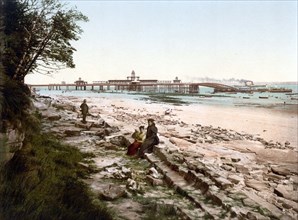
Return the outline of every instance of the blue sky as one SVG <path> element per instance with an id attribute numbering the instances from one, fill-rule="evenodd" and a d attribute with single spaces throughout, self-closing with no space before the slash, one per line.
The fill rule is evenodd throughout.
<path id="1" fill-rule="evenodd" d="M 79 10 L 89 17 L 90 22 L 80 24 L 84 31 L 79 41 L 73 43 L 77 51 L 74 56 L 76 68 L 62 70 L 50 77 L 39 75 L 31 75 L 26 78 L 27 83 L 59 82 L 64 81 L 71 83 L 80 77 L 89 82 L 112 79 L 125 79 L 133 70 L 144 79 L 172 80 L 177 76 L 184 81 L 196 81 L 200 78 L 207 77 L 220 79 L 227 78 L 249 79 L 255 81 L 297 81 L 297 1 L 87 1 L 70 1 L 69 5 L 76 5 Z"/>

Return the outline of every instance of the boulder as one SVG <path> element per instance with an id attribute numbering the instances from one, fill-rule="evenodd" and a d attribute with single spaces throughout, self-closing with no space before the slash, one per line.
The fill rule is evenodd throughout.
<path id="1" fill-rule="evenodd" d="M 100 197 L 101 197 L 106 200 L 111 201 L 112 201 L 125 196 L 126 194 L 126 192 L 124 188 L 116 185 L 109 185 L 105 187 L 101 193 L 100 191 Z"/>
<path id="2" fill-rule="evenodd" d="M 116 145 L 122 147 L 127 147 L 131 144 L 129 140 L 125 137 L 121 135 L 117 136 L 114 136 L 109 138 L 108 140 L 111 144 Z"/>
<path id="3" fill-rule="evenodd" d="M 284 185 L 280 185 L 282 184 L 278 185 L 274 190 L 274 193 L 279 196 L 293 201 L 298 202 L 298 191 L 294 191 L 291 187 Z"/>
<path id="4" fill-rule="evenodd" d="M 122 150 L 120 147 L 109 142 L 101 141 L 100 141 L 95 144 L 99 147 L 103 147 L 108 150 L 113 150 L 117 151 Z"/>
<path id="5" fill-rule="evenodd" d="M 174 137 L 171 137 L 169 140 L 171 143 L 177 146 L 182 148 L 186 148 L 192 146 L 193 144 L 188 141 L 186 141 L 186 140 Z"/>
<path id="6" fill-rule="evenodd" d="M 41 112 L 41 117 L 50 121 L 56 121 L 61 119 L 61 115 L 51 111 L 43 111 L 45 112 Z"/>
<path id="7" fill-rule="evenodd" d="M 163 180 L 152 177 L 154 176 L 148 175 L 147 174 L 146 178 L 149 183 L 150 181 L 150 184 L 154 186 L 158 186 L 163 185 Z"/>
<path id="8" fill-rule="evenodd" d="M 244 181 L 246 186 L 254 189 L 258 191 L 264 191 L 268 190 L 268 187 L 266 183 L 264 182 L 259 181 L 254 179 L 247 179 Z"/>
<path id="9" fill-rule="evenodd" d="M 91 130 L 89 129 L 93 126 L 93 122 L 90 122 L 84 123 L 80 121 L 79 121 L 75 123 L 75 127 L 84 129 L 87 130 Z"/>
<path id="10" fill-rule="evenodd" d="M 280 175 L 287 176 L 292 174 L 296 174 L 296 175 L 298 174 L 297 167 L 298 166 L 287 166 L 283 165 L 285 166 L 271 166 L 271 169 L 273 173 Z"/>
<path id="11" fill-rule="evenodd" d="M 80 136 L 81 132 L 81 129 L 80 128 L 72 127 L 68 127 L 70 128 L 66 128 L 64 131 L 64 134 L 68 137 L 76 136 Z"/>
<path id="12" fill-rule="evenodd" d="M 235 167 L 237 172 L 244 174 L 249 174 L 249 169 L 248 168 L 244 166 L 239 164 L 235 164 L 234 167 Z"/>
<path id="13" fill-rule="evenodd" d="M 235 184 L 237 184 L 242 181 L 243 181 L 243 177 L 242 179 L 240 176 L 233 174 L 228 176 L 228 180 Z"/>

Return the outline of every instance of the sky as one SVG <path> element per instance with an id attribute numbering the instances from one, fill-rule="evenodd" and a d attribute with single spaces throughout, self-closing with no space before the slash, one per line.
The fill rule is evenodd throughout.
<path id="1" fill-rule="evenodd" d="M 30 84 L 53 83 L 61 83 L 61 80 L 71 84 L 80 77 L 90 83 L 94 81 L 105 81 L 111 79 L 124 79 L 131 74 L 133 69 L 141 79 L 173 80 L 176 76 L 184 82 L 196 82 L 205 77 L 220 79 L 226 79 L 231 78 L 252 80 L 256 82 L 291 81 L 297 81 L 297 1 L 251 1 L 247 0 L 239 1 L 224 0 L 220 1 L 102 1 L 74 0 L 68 2 L 70 6 L 74 6 L 89 18 L 89 22 L 80 24 L 84 32 L 80 40 L 72 43 L 77 50 L 74 55 L 75 69 L 63 69 L 50 76 L 31 74 L 26 77 L 25 81 Z"/>

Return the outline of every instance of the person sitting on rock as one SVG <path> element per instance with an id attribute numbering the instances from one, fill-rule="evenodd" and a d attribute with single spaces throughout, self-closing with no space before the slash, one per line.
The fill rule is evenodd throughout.
<path id="1" fill-rule="evenodd" d="M 86 123 L 86 117 L 88 113 L 89 109 L 88 105 L 86 104 L 86 100 L 85 98 L 83 102 L 80 106 L 81 112 L 82 112 L 83 118 L 82 122 L 85 123 Z"/>
<path id="2" fill-rule="evenodd" d="M 143 158 L 145 153 L 152 153 L 154 145 L 160 144 L 159 143 L 159 139 L 157 135 L 158 131 L 157 127 L 155 126 L 154 119 L 148 119 L 148 125 L 146 135 L 146 137 L 138 152 L 138 156 L 141 158 Z"/>
<path id="3" fill-rule="evenodd" d="M 133 156 L 134 154 L 135 156 L 138 150 L 141 146 L 145 138 L 145 134 L 144 130 L 145 130 L 144 126 L 140 126 L 139 129 L 139 131 L 136 129 L 134 133 L 133 132 L 132 136 L 135 140 L 134 141 L 128 148 L 127 155 Z"/>

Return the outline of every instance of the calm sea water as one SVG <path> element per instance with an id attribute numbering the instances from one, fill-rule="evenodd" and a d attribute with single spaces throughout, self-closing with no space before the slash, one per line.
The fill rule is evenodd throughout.
<path id="1" fill-rule="evenodd" d="M 196 96 L 186 95 L 176 95 L 171 97 L 176 98 L 188 103 L 190 105 L 204 104 L 209 105 L 225 105 L 240 106 L 263 107 L 280 107 L 284 108 L 286 106 L 294 107 L 298 107 L 298 85 L 269 85 L 272 87 L 283 88 L 287 88 L 292 89 L 292 93 L 267 93 L 269 92 L 248 94 L 244 93 L 231 94 L 225 93 L 220 93 L 212 94 L 213 89 L 205 87 L 200 87 L 200 93 L 203 96 L 194 95 Z M 148 95 L 142 94 L 137 94 L 129 92 L 109 92 L 85 91 L 77 90 L 79 91 L 72 91 L 52 90 L 37 88 L 40 95 L 45 95 L 54 96 L 58 95 L 67 96 L 73 96 L 85 98 L 92 97 L 98 97 L 113 98 L 129 100 L 138 100 L 143 101 L 148 99 Z"/>

